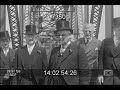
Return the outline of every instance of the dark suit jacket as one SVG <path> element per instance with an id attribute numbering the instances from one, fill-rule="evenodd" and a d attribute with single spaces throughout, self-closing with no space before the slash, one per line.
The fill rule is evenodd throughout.
<path id="1" fill-rule="evenodd" d="M 27 49 L 27 45 L 25 46 L 24 46 L 20 48 L 16 51 L 15 58 L 15 63 L 14 67 L 17 69 L 21 69 L 21 70 L 23 69 L 22 66 L 26 69 L 32 68 L 33 69 L 33 73 L 35 78 L 37 82 L 38 83 L 39 83 L 41 79 L 39 79 L 44 77 L 43 73 L 43 69 L 44 71 L 47 67 L 47 57 L 46 52 L 44 48 L 40 47 L 37 45 L 35 45 L 31 53 L 31 54 L 30 56 Z M 29 81 L 24 79 L 23 77 L 22 80 L 20 84 L 26 85 L 24 84 L 30 84 L 30 83 Z"/>
<path id="2" fill-rule="evenodd" d="M 115 65 L 119 71 L 120 69 L 120 42 L 119 45 L 117 47 L 115 46 L 113 38 L 107 38 L 103 40 L 100 50 L 99 59 L 99 67 L 100 71 L 99 71 L 102 76 L 103 74 L 103 70 L 110 69 L 115 69 L 113 64 L 115 64 Z M 113 84 L 113 77 L 110 77 L 112 78 L 108 80 L 107 77 L 104 82 L 106 83 L 104 84 L 111 84 L 109 83 Z"/>
<path id="3" fill-rule="evenodd" d="M 4 72 L 2 69 L 1 71 L 3 72 L 0 77 L 1 77 L 0 80 L 2 82 L 4 74 L 5 76 L 6 70 L 11 69 L 13 68 L 13 64 L 15 52 L 16 51 L 10 48 L 8 53 L 6 57 L 1 47 L 0 49 L 0 68 L 5 69 Z"/>
<path id="4" fill-rule="evenodd" d="M 77 41 L 79 41 L 79 44 L 78 45 L 82 46 L 84 49 L 88 59 L 89 67 L 91 69 L 97 69 L 98 65 L 97 66 L 98 62 L 98 53 L 101 45 L 101 41 L 97 39 L 93 38 L 91 42 L 89 42 L 86 46 L 85 43 L 85 38 L 83 38 L 85 37 L 81 38 Z"/>
<path id="5" fill-rule="evenodd" d="M 60 70 L 64 70 L 79 69 L 80 71 L 84 71 L 85 72 L 81 72 L 79 75 L 75 76 L 63 76 L 63 77 L 65 81 L 68 85 L 77 85 L 81 84 L 79 85 L 86 84 L 87 86 L 88 82 L 87 77 L 88 73 L 85 73 L 88 71 L 86 71 L 88 68 L 88 61 L 83 48 L 81 46 L 78 51 L 78 48 L 75 42 L 72 42 L 67 48 L 63 54 L 62 53 L 62 57 L 59 58 L 60 52 L 60 47 L 56 47 L 52 49 L 54 50 L 52 50 L 50 59 L 48 69 L 51 70 L 57 69 L 60 68 Z M 49 76 L 48 83 L 49 85 L 50 83 L 52 79 L 53 78 Z M 69 52 L 71 51 L 72 53 Z M 78 57 L 79 55 L 79 59 Z"/>

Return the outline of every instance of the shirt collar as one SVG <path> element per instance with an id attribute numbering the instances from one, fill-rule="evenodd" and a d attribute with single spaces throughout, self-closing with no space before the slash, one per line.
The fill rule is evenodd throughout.
<path id="1" fill-rule="evenodd" d="M 89 40 L 89 42 L 91 42 L 93 38 L 91 37 Z M 87 42 L 87 38 L 83 37 L 85 38 L 85 42 Z"/>
<path id="2" fill-rule="evenodd" d="M 3 47 L 3 51 L 5 55 L 6 57 L 8 53 L 10 48 L 4 49 Z"/>
<path id="3" fill-rule="evenodd" d="M 6 49 L 2 48 L 4 52 L 5 51 L 9 51 L 10 47 L 9 47 Z"/>
<path id="4" fill-rule="evenodd" d="M 63 48 L 61 44 L 61 48 L 62 48 L 66 49 L 69 45 L 71 42 L 72 41 L 68 41 L 67 44 L 63 45 L 65 46 Z"/>
<path id="5" fill-rule="evenodd" d="M 36 45 L 35 44 L 31 45 L 31 46 L 27 44 L 27 48 L 32 48 Z"/>
<path id="6" fill-rule="evenodd" d="M 116 36 L 114 36 L 114 40 L 118 40 L 117 41 L 119 40 L 120 41 Z"/>

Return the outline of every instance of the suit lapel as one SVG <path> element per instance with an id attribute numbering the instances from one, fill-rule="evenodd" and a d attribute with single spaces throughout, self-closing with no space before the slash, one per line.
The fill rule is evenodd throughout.
<path id="1" fill-rule="evenodd" d="M 117 47 L 116 47 L 114 51 L 116 57 L 119 53 L 120 55 L 120 42 Z"/>
<path id="2" fill-rule="evenodd" d="M 55 65 L 54 63 L 54 68 L 57 68 L 61 62 L 60 61 L 62 57 L 61 56 L 60 51 L 60 47 L 57 47 L 55 50 L 55 52 L 52 57 L 54 57 L 51 59 L 55 59 L 55 63 L 54 61 Z"/>
<path id="3" fill-rule="evenodd" d="M 35 45 L 31 53 L 32 56 L 33 54 L 33 61 L 32 66 L 36 61 L 38 56 L 37 55 L 42 53 L 37 53 L 38 49 L 39 51 L 40 49 L 39 46 Z M 41 52 L 42 51 L 40 51 L 40 52 Z"/>
<path id="4" fill-rule="evenodd" d="M 109 45 L 111 53 L 113 56 L 118 56 L 116 55 L 120 54 L 120 42 L 119 44 L 116 48 L 113 38 L 111 38 L 109 42 Z"/>
<path id="5" fill-rule="evenodd" d="M 96 46 L 95 38 L 93 38 L 91 42 L 87 44 L 85 48 L 86 48 L 85 53 L 89 53 L 93 48 L 94 50 L 95 44 Z"/>
<path id="6" fill-rule="evenodd" d="M 110 44 L 110 50 L 113 56 L 116 56 L 115 51 L 116 46 L 115 46 L 113 38 L 111 38 L 110 42 L 109 46 Z"/>
<path id="7" fill-rule="evenodd" d="M 6 57 L 3 51 L 2 49 L 1 54 L 1 59 L 4 64 L 4 65 L 8 65 L 9 63 L 8 58 L 8 54 Z"/>
<path id="8" fill-rule="evenodd" d="M 27 58 L 29 54 L 29 53 L 27 49 L 27 45 L 23 47 L 21 51 L 21 59 L 22 57 L 21 62 L 23 66 L 24 69 L 25 67 L 25 62 L 24 64 L 25 60 L 29 59 Z"/>
<path id="9" fill-rule="evenodd" d="M 24 46 L 23 51 L 21 54 L 25 56 L 29 55 L 28 48 L 27 50 L 27 46 L 28 45 Z"/>
<path id="10" fill-rule="evenodd" d="M 4 52 L 3 51 L 2 49 L 1 54 L 1 59 L 5 66 L 6 61 Z"/>
<path id="11" fill-rule="evenodd" d="M 10 58 L 11 60 L 11 55 L 12 53 L 10 48 L 7 55 L 7 59 L 9 63 L 10 68 L 11 67 Z"/>
<path id="12" fill-rule="evenodd" d="M 60 47 L 58 47 L 56 53 L 54 54 L 55 58 L 59 58 L 60 56 Z"/>
<path id="13" fill-rule="evenodd" d="M 33 54 L 34 56 L 35 52 L 37 52 L 38 48 L 39 49 L 37 45 L 35 45 L 31 53 L 32 56 Z"/>
<path id="14" fill-rule="evenodd" d="M 85 43 L 85 39 L 83 38 L 80 39 L 80 44 L 79 45 L 85 49 L 86 48 Z"/>
<path id="15" fill-rule="evenodd" d="M 33 56 L 33 61 L 32 59 L 31 65 L 33 65 L 35 63 L 37 56 L 36 57 L 37 53 L 37 50 L 39 50 L 39 46 L 35 45 L 31 53 L 32 58 Z M 25 60 L 30 56 L 27 49 L 27 46 L 25 46 L 22 52 L 23 53 L 23 57 L 22 62 L 24 66 L 24 60 Z"/>
<path id="16" fill-rule="evenodd" d="M 8 54 L 7 55 L 10 67 L 11 67 L 14 57 L 15 54 L 14 49 L 13 51 L 10 47 Z"/>
<path id="17" fill-rule="evenodd" d="M 63 53 L 62 56 L 63 57 L 59 59 L 61 63 L 65 60 L 66 60 L 66 57 L 67 59 L 70 54 L 70 51 L 71 47 L 70 49 L 72 42 L 66 49 Z"/>
<path id="18" fill-rule="evenodd" d="M 26 56 L 26 54 L 29 55 L 28 48 L 27 50 L 27 46 L 28 45 L 24 46 L 23 51 L 23 55 Z M 30 55 L 34 55 L 34 53 L 40 48 L 36 45 L 35 45 Z"/>

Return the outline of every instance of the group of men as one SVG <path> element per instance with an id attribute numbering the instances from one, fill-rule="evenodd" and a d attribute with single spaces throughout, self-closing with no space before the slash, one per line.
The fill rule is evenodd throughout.
<path id="1" fill-rule="evenodd" d="M 75 41 L 73 39 L 72 34 L 73 36 L 73 31 L 69 26 L 69 22 L 64 20 L 58 20 L 56 23 L 56 31 L 54 31 L 55 35 L 55 36 L 59 37 L 60 41 L 61 41 L 59 46 L 58 47 L 54 47 L 51 52 L 50 58 L 48 61 L 47 58 L 46 52 L 45 48 L 41 47 L 36 44 L 36 26 L 34 25 L 27 25 L 26 28 L 26 45 L 22 47 L 19 47 L 16 51 L 10 48 L 9 45 L 10 41 L 10 37 L 7 31 L 1 32 L 0 33 L 0 42 L 1 46 L 0 51 L 0 67 L 1 71 L 5 69 L 4 73 L 3 71 L 0 77 L 0 84 L 3 85 L 120 85 L 120 17 L 113 19 L 113 24 L 112 28 L 113 32 L 113 37 L 104 39 L 105 40 L 101 41 L 97 39 L 93 36 L 95 28 L 93 24 L 89 23 L 85 24 L 83 28 L 84 37 L 81 38 Z M 20 70 L 20 73 L 16 73 L 16 75 L 12 76 L 7 72 L 6 71 L 7 70 Z"/>

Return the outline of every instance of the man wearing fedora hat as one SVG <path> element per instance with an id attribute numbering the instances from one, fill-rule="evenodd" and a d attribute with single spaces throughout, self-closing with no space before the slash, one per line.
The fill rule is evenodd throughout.
<path id="1" fill-rule="evenodd" d="M 116 17 L 118 18 L 114 18 L 112 24 L 113 36 L 111 38 L 107 38 L 102 41 L 102 44 L 100 49 L 99 60 L 98 67 L 99 65 L 99 73 L 100 71 L 98 78 L 99 83 L 105 85 L 120 85 L 120 17 Z"/>
<path id="2" fill-rule="evenodd" d="M 101 45 L 101 41 L 97 39 L 93 36 L 95 28 L 93 24 L 89 23 L 85 23 L 87 24 L 84 24 L 83 29 L 84 37 L 80 38 L 78 41 L 78 45 L 80 45 L 84 48 L 86 55 L 88 59 L 88 62 L 91 75 L 90 76 L 90 85 L 96 85 L 97 83 L 97 76 L 98 62 L 98 53 Z"/>
<path id="3" fill-rule="evenodd" d="M 10 77 L 9 73 L 5 72 L 7 71 L 5 70 L 9 70 L 13 68 L 13 64 L 15 52 L 15 50 L 11 49 L 9 46 L 10 41 L 10 37 L 8 31 L 2 31 L 4 32 L 0 32 L 0 45 L 1 43 L 0 52 L 0 67 L 3 71 L 4 69 L 5 71 L 4 75 L 3 72 L 0 77 L 1 77 L 0 80 L 1 78 L 0 82 L 1 80 L 0 84 L 1 83 L 4 85 L 8 85 L 12 84 L 12 77 Z"/>
<path id="4" fill-rule="evenodd" d="M 87 77 L 88 71 L 87 73 L 88 66 L 88 62 L 86 61 L 88 61 L 86 57 L 85 53 L 82 47 L 79 48 L 79 51 L 77 45 L 70 39 L 72 39 L 71 36 L 73 33 L 72 29 L 70 28 L 69 27 L 69 22 L 64 20 L 60 20 L 56 21 L 56 29 L 55 34 L 61 39 L 61 43 L 60 46 L 53 48 L 53 50 L 52 50 L 49 62 L 48 71 L 48 73 L 50 69 L 50 76 L 48 76 L 48 85 L 88 85 Z M 54 73 L 56 69 L 59 70 L 55 72 L 60 72 L 58 76 L 57 77 L 57 73 L 54 77 L 53 72 L 54 70 Z M 73 69 L 74 74 L 70 74 L 70 71 L 71 73 Z"/>
<path id="5" fill-rule="evenodd" d="M 24 73 L 18 76 L 20 77 L 17 77 L 17 84 L 24 85 L 43 85 L 45 80 L 44 73 L 43 75 L 43 70 L 47 68 L 47 58 L 46 51 L 43 47 L 39 47 L 36 43 L 36 26 L 34 25 L 27 25 L 26 28 L 26 44 L 28 44 L 20 48 L 16 51 L 15 58 L 15 66 L 13 66 L 17 69 L 21 69 L 20 70 L 25 72 L 21 72 Z"/>

